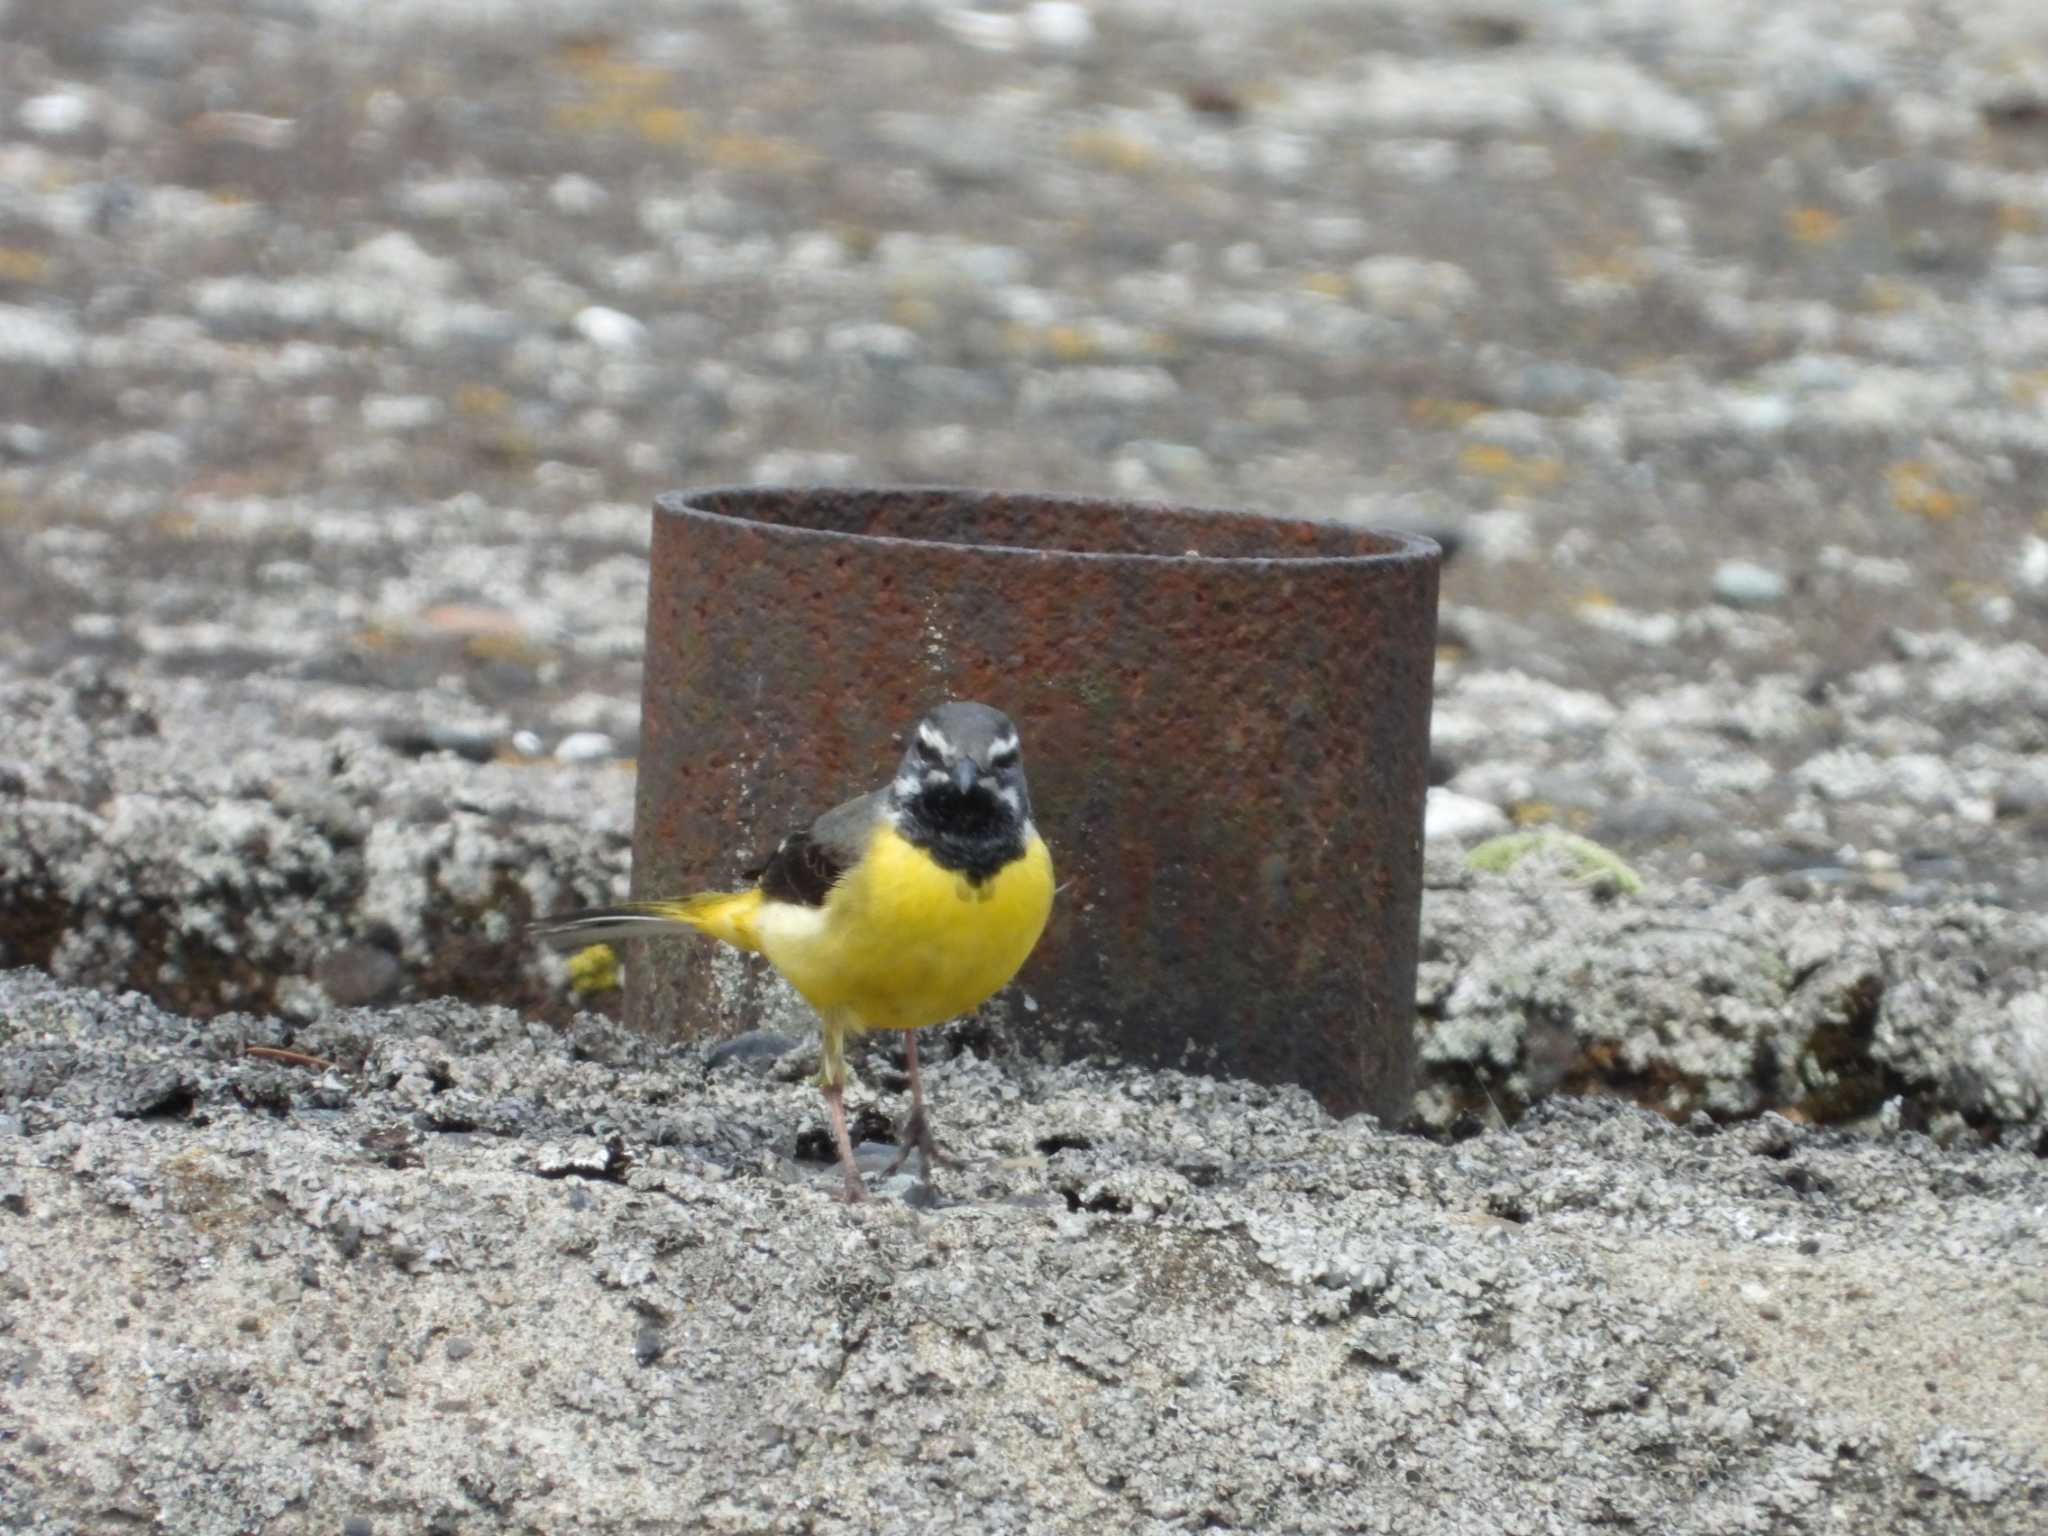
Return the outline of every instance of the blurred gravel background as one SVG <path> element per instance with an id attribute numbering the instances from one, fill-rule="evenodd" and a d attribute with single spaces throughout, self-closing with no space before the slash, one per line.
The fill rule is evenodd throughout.
<path id="1" fill-rule="evenodd" d="M 941 481 L 1176 498 L 1433 531 L 1457 549 L 1446 579 L 1419 1024 L 1427 1073 L 1418 1126 L 1502 1158 L 1499 1123 L 1528 1115 L 1543 1154 L 1634 1188 L 1556 1093 L 1620 1097 L 1695 1127 L 1777 1115 L 1908 1137 L 1874 1158 L 1999 1158 L 2003 1216 L 1941 1252 L 2039 1328 L 2041 1297 L 1977 1267 L 2017 1243 L 2038 1264 L 2048 1091 L 2048 13 L 2036 2 L 1508 0 L 1041 0 L 1034 4 L 293 0 L 187 5 L 0 0 L 0 960 L 80 989 L 134 989 L 128 1028 L 185 1033 L 153 1136 L 184 1135 L 193 1115 L 341 1113 L 306 1084 L 238 1097 L 193 1064 L 239 1031 L 283 1047 L 385 1004 L 392 1036 L 446 1034 L 423 999 L 512 1004 L 550 1025 L 616 1005 L 516 941 L 526 916 L 619 893 L 627 868 L 649 500 L 660 489 L 733 481 Z M 1893 1517 L 2040 1530 L 2042 1483 L 1952 1442 L 1799 1440 L 1809 1482 L 1679 1516 L 1676 1474 L 1649 1503 L 1466 1507 L 1480 1529 L 1821 1529 L 1845 1479 Z M 24 1167 L 59 1168 L 106 1106 L 38 1120 L 68 1075 L 94 1073 L 107 1004 L 21 972 L 0 1011 L 0 1146 L 28 1125 Z M 502 1488 L 390 1505 L 441 1530 L 574 1527 L 509 1473 Z M 1514 827 L 1583 833 L 1634 866 L 1639 893 L 1554 846 L 1502 871 L 1468 869 L 1465 850 Z M 1277 1500 L 1143 1509 L 1159 1529 L 1293 1519 Z M 92 1471 L 77 1530 L 174 1506 Z M 955 1033 L 958 1099 L 1039 1091 L 975 1077 L 974 1057 L 1017 1045 L 976 1026 Z M 256 1529 L 276 1490 L 208 1509 L 206 1530 Z M 12 1194 L 0 1163 L 0 1213 L 65 1210 L 77 1191 Z M 1747 1420 L 1727 1445 L 1792 1444 L 1797 1417 Z M 504 1073 L 503 1020 L 475 1033 L 476 1072 Z M 1392 1380 L 1439 1380 L 1393 1345 L 1368 1344 Z M 1515 1489 L 1569 1437 L 1483 1475 Z M 1927 1254 L 1943 1241 L 1909 1224 L 1872 1243 Z M 1295 1196 L 1261 1183 L 1242 1197 L 1267 1222 Z M 1937 1326 L 1953 1305 L 1930 1294 L 1895 1329 Z M 2026 1325 L 1955 1348 L 1986 1363 Z M 965 1528 L 1009 1529 L 988 1496 Z M 608 1135 L 596 1108 L 556 1130 Z M 1715 1230 L 1767 1230 L 1754 1208 Z"/>

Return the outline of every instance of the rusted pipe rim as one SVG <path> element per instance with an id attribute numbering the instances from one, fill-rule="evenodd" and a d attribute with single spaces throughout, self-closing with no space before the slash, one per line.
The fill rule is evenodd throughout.
<path id="1" fill-rule="evenodd" d="M 1437 541 L 1416 533 L 1170 502 L 928 485 L 896 487 L 716 487 L 657 495 L 655 506 L 663 514 L 753 530 L 774 536 L 881 547 L 955 547 L 981 554 L 1110 563 L 1252 567 L 1399 567 L 1440 559 Z M 1298 553 L 1281 547 L 1256 554 L 1073 548 L 1064 544 L 985 543 L 967 538 L 861 532 L 759 515 L 777 509 L 792 519 L 814 518 L 824 508 L 862 506 L 877 510 L 929 501 L 958 516 L 982 510 L 1012 519 L 1028 510 L 1101 520 L 1101 532 L 1132 532 L 1151 518 L 1176 541 L 1194 536 L 1203 522 L 1236 541 L 1264 543 L 1277 537 L 1327 545 L 1349 542 L 1369 547 L 1351 550 L 1324 548 Z"/>

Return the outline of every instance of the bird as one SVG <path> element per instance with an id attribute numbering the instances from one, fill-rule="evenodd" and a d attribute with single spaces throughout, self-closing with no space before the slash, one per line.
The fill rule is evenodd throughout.
<path id="1" fill-rule="evenodd" d="M 822 1039 L 821 1087 L 849 1204 L 866 1198 L 846 1122 L 844 1044 L 848 1036 L 884 1030 L 903 1031 L 912 1110 L 898 1132 L 898 1155 L 884 1172 L 893 1175 L 915 1149 L 922 1179 L 930 1186 L 933 1161 L 948 1162 L 932 1135 L 919 1069 L 916 1031 L 969 1012 L 1010 982 L 1037 945 L 1050 915 L 1055 889 L 1051 853 L 1035 825 L 1016 726 L 999 709 L 951 699 L 925 712 L 907 732 L 900 764 L 888 784 L 840 804 L 784 837 L 764 863 L 745 872 L 750 888 L 579 910 L 537 924 L 541 936 L 562 947 L 692 932 L 763 955 L 819 1016 Z"/>

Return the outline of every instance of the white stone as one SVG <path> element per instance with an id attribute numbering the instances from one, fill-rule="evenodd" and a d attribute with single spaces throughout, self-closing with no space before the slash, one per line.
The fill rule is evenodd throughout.
<path id="1" fill-rule="evenodd" d="M 610 735 L 595 731 L 578 731 L 565 736 L 556 746 L 554 755 L 558 761 L 573 763 L 597 761 L 615 755 L 615 745 Z"/>
<path id="2" fill-rule="evenodd" d="M 17 120 L 25 130 L 42 137 L 61 137 L 76 133 L 91 125 L 97 115 L 91 97 L 76 91 L 56 91 L 32 97 L 22 103 L 17 111 Z"/>
<path id="3" fill-rule="evenodd" d="M 826 334 L 825 342 L 828 352 L 844 356 L 857 356 L 876 362 L 907 362 L 917 357 L 921 344 L 916 334 L 906 328 L 882 322 L 850 322 L 835 326 Z"/>
<path id="4" fill-rule="evenodd" d="M 2017 584 L 2028 592 L 2048 592 L 2048 538 L 2030 536 L 2024 542 L 2015 570 Z"/>
<path id="5" fill-rule="evenodd" d="M 636 351 L 646 342 L 647 329 L 641 321 L 623 312 L 603 306 L 584 307 L 574 318 L 574 326 L 578 334 L 603 350 L 620 353 Z"/>
<path id="6" fill-rule="evenodd" d="M 1084 52 L 1094 43 L 1096 32 L 1092 16 L 1086 7 L 1071 0 L 1034 0 L 1022 13 L 1023 30 L 1034 45 L 1048 52 L 1072 55 Z"/>
<path id="7" fill-rule="evenodd" d="M 52 444 L 51 434 L 46 430 L 24 422 L 15 422 L 0 427 L 0 456 L 26 460 L 40 459 L 49 452 Z"/>
<path id="8" fill-rule="evenodd" d="M 1500 508 L 1470 515 L 1466 521 L 1464 530 L 1468 543 L 1477 557 L 1489 563 L 1535 559 L 1538 552 L 1535 527 L 1528 513 L 1521 508 Z"/>
<path id="9" fill-rule="evenodd" d="M 364 426 L 373 433 L 386 434 L 419 431 L 436 425 L 445 417 L 446 409 L 440 398 L 426 395 L 370 395 L 361 402 L 361 414 Z"/>
<path id="10" fill-rule="evenodd" d="M 1721 602 L 1735 606 L 1766 606 L 1782 600 L 1787 593 L 1787 582 L 1783 575 L 1769 567 L 1745 560 L 1724 560 L 1717 565 L 1712 580 L 1713 595 Z"/>
<path id="11" fill-rule="evenodd" d="M 1441 787 L 1432 787 L 1427 790 L 1425 813 L 1425 839 L 1431 841 L 1474 841 L 1507 831 L 1510 825 L 1509 818 L 1496 806 L 1488 802 Z"/>
<path id="12" fill-rule="evenodd" d="M 83 336 L 68 319 L 25 307 L 0 304 L 0 365 L 33 366 L 54 370 L 69 368 L 79 362 L 83 348 Z"/>
<path id="13" fill-rule="evenodd" d="M 447 293 L 455 289 L 462 276 L 457 262 L 431 254 L 405 231 L 392 230 L 364 241 L 349 252 L 344 265 L 357 277 L 385 279 L 415 292 Z"/>
<path id="14" fill-rule="evenodd" d="M 548 188 L 549 203 L 558 211 L 572 217 L 589 216 L 602 210 L 609 203 L 610 194 L 603 185 L 592 178 L 578 173 L 569 173 L 557 177 Z"/>

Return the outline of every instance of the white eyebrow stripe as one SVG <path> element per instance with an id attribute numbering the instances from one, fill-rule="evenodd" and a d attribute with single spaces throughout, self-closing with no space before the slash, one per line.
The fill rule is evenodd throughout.
<path id="1" fill-rule="evenodd" d="M 917 731 L 918 739 L 930 749 L 943 755 L 949 755 L 953 750 L 951 742 L 936 728 L 927 722 L 920 722 Z"/>
<path id="2" fill-rule="evenodd" d="M 1020 748 L 1020 740 L 1014 732 L 1006 732 L 991 743 L 988 755 L 992 763 L 996 758 L 1005 756 L 1014 757 L 1018 755 Z"/>

